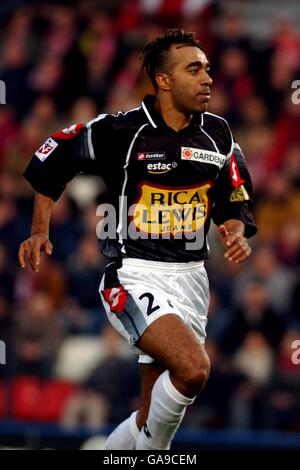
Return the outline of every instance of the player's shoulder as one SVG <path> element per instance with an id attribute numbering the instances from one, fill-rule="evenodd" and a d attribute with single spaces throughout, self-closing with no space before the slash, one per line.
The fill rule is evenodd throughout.
<path id="1" fill-rule="evenodd" d="M 207 111 L 202 114 L 203 118 L 203 123 L 205 126 L 205 123 L 214 125 L 215 126 L 219 126 L 227 129 L 231 129 L 230 128 L 228 121 L 225 118 L 221 116 Z"/>
<path id="2" fill-rule="evenodd" d="M 232 135 L 231 131 L 230 126 L 227 120 L 221 116 L 207 111 L 202 114 L 202 125 L 204 128 L 209 130 L 220 135 L 220 136 L 231 144 L 232 140 Z"/>
<path id="3" fill-rule="evenodd" d="M 96 129 L 100 127 L 109 127 L 115 130 L 119 130 L 128 128 L 129 130 L 133 127 L 138 127 L 146 121 L 144 113 L 142 110 L 141 106 L 134 108 L 129 110 L 125 112 L 123 111 L 119 111 L 115 113 L 100 114 L 96 117 L 87 123 L 86 122 L 86 127 Z"/>

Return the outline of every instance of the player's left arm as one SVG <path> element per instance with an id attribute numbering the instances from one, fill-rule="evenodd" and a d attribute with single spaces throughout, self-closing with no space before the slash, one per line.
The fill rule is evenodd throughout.
<path id="1" fill-rule="evenodd" d="M 239 263 L 247 259 L 251 252 L 247 239 L 253 236 L 257 230 L 253 214 L 253 198 L 252 183 L 245 158 L 238 144 L 234 141 L 228 125 L 226 130 L 230 135 L 230 149 L 224 165 L 219 174 L 214 186 L 213 193 L 213 200 L 212 217 L 214 221 L 219 228 L 220 235 L 226 249 L 224 256 L 231 262 Z"/>

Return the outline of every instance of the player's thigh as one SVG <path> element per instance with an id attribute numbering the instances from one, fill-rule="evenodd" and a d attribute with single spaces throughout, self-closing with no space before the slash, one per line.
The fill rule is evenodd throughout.
<path id="1" fill-rule="evenodd" d="M 99 292 L 109 320 L 113 327 L 125 338 L 133 352 L 140 354 L 144 352 L 137 347 L 138 341 L 149 326 L 159 318 L 167 314 L 171 313 L 184 316 L 183 315 L 177 305 L 171 302 L 172 296 L 167 290 L 168 286 L 166 282 L 165 277 L 162 273 L 158 274 L 151 271 L 151 275 L 145 276 L 142 270 L 135 271 L 124 267 L 119 267 L 115 262 L 107 267 L 101 282 Z"/>
<path id="2" fill-rule="evenodd" d="M 157 319 L 148 327 L 139 340 L 137 344 L 142 351 L 155 359 L 163 367 L 169 370 L 171 375 L 176 376 L 187 382 L 198 379 L 201 374 L 208 374 L 209 368 L 209 359 L 204 348 L 194 333 L 183 321 L 178 315 L 168 314 Z"/>

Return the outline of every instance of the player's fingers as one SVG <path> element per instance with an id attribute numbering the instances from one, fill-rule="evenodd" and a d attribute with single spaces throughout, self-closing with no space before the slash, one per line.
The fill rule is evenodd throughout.
<path id="1" fill-rule="evenodd" d="M 35 264 L 33 259 L 33 255 L 32 248 L 30 251 L 26 251 L 26 255 L 25 256 L 28 262 L 28 263 L 33 271 L 35 271 Z"/>
<path id="2" fill-rule="evenodd" d="M 238 260 L 235 262 L 240 263 L 244 261 L 249 257 L 251 253 L 251 248 L 249 252 L 249 253 L 243 256 Z"/>
<path id="3" fill-rule="evenodd" d="M 40 242 L 36 242 L 33 246 L 33 247 L 31 251 L 31 263 L 32 269 L 36 272 L 38 272 L 39 268 L 40 260 L 40 254 L 42 245 Z"/>
<path id="4" fill-rule="evenodd" d="M 248 246 L 247 241 L 244 237 L 238 237 L 238 235 L 230 246 L 230 248 L 226 251 L 225 256 L 225 258 L 228 258 L 232 256 L 236 251 L 245 246 Z M 226 244 L 227 246 L 227 243 Z"/>
<path id="5" fill-rule="evenodd" d="M 246 245 L 241 248 L 234 253 L 233 255 L 228 258 L 229 261 L 237 263 L 241 262 L 248 258 L 251 253 L 251 249 L 247 243 Z"/>
<path id="6" fill-rule="evenodd" d="M 240 263 L 244 261 L 250 256 L 251 252 L 251 248 L 249 246 L 247 250 L 245 254 L 244 252 L 244 255 L 238 256 L 240 257 L 233 262 L 237 263 Z"/>
<path id="7" fill-rule="evenodd" d="M 19 263 L 22 268 L 25 268 L 26 264 L 26 260 L 25 256 L 26 252 L 26 246 L 22 243 L 20 246 L 18 254 Z"/>
<path id="8" fill-rule="evenodd" d="M 53 250 L 53 247 L 50 241 L 48 240 L 45 245 L 45 252 L 49 255 L 51 255 Z"/>
<path id="9" fill-rule="evenodd" d="M 219 231 L 221 236 L 224 241 L 226 240 L 228 236 L 228 232 L 224 224 L 223 224 L 219 226 Z"/>
<path id="10" fill-rule="evenodd" d="M 231 248 L 229 247 L 233 247 L 235 243 L 236 243 L 240 244 L 244 238 L 241 233 L 231 233 L 233 234 L 228 234 L 228 236 L 226 240 L 226 247 Z"/>

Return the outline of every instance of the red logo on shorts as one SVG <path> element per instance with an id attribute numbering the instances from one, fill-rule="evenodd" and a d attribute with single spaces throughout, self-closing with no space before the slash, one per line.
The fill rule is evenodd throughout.
<path id="1" fill-rule="evenodd" d="M 117 313 L 123 311 L 125 307 L 127 299 L 127 293 L 121 285 L 120 287 L 108 288 L 102 291 L 104 298 L 109 305 L 111 311 Z"/>
<path id="2" fill-rule="evenodd" d="M 66 128 L 61 131 L 59 131 L 52 135 L 53 138 L 57 139 L 68 140 L 74 137 L 79 134 L 84 125 L 83 123 L 79 123 L 71 126 L 68 128 Z"/>

